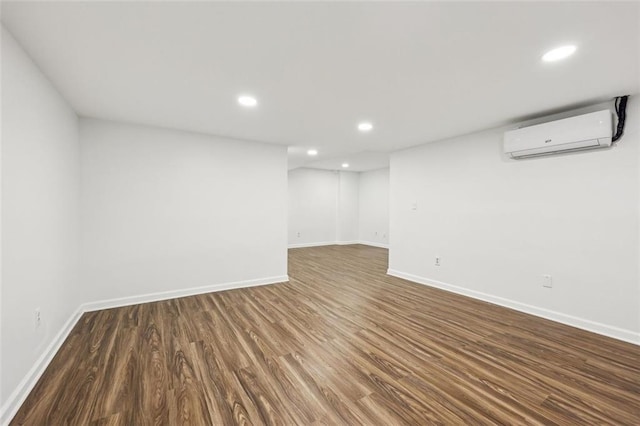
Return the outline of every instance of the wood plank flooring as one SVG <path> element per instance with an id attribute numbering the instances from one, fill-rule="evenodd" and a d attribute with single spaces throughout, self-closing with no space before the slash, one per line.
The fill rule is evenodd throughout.
<path id="1" fill-rule="evenodd" d="M 640 347 L 439 290 L 386 276 L 387 250 L 355 245 L 289 250 L 289 283 L 215 293 L 89 313 L 82 317 L 14 419 L 12 424 L 47 425 L 222 425 L 245 424 L 303 425 L 546 424 L 640 424 Z"/>

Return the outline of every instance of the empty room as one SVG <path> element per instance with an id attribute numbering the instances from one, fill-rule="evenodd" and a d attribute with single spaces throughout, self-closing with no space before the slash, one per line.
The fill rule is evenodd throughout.
<path id="1" fill-rule="evenodd" d="M 640 1 L 504 2 L 4 1 L 0 2 L 1 35 L 0 248 L 0 425 L 486 425 L 640 425 Z"/>

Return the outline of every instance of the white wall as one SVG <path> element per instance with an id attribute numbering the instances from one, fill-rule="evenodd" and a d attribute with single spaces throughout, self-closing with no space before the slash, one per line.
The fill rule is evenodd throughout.
<path id="1" fill-rule="evenodd" d="M 339 181 L 338 192 L 338 216 L 337 241 L 343 243 L 355 243 L 358 239 L 359 203 L 358 204 L 359 192 L 359 173 L 347 172 L 339 172 L 338 177 Z"/>
<path id="2" fill-rule="evenodd" d="M 288 176 L 288 245 L 306 245 L 335 243 L 337 237 L 336 220 L 337 220 L 339 176 L 337 172 L 322 170 L 302 168 L 289 171 Z"/>
<path id="3" fill-rule="evenodd" d="M 2 289 L 1 312 L 1 374 L 0 403 L 5 411 L 13 393 L 81 302 L 78 293 L 78 254 L 79 146 L 76 114 L 10 35 L 2 27 Z M 41 326 L 35 330 L 35 308 L 41 308 Z"/>
<path id="4" fill-rule="evenodd" d="M 86 289 L 85 298 L 90 301 L 185 290 L 231 282 L 277 279 L 283 281 L 287 275 L 286 250 L 287 155 L 286 147 L 225 139 L 190 133 L 88 119 L 80 119 L 82 188 L 81 194 L 83 266 L 82 279 Z"/>
<path id="5" fill-rule="evenodd" d="M 298 247 L 333 244 L 355 243 L 358 239 L 359 204 L 358 199 L 359 173 L 355 172 L 322 170 L 305 168 L 299 168 L 289 171 L 288 179 L 288 218 L 288 236 L 289 247 Z"/>
<path id="6" fill-rule="evenodd" d="M 363 242 L 374 245 L 387 246 L 389 242 L 389 169 L 379 169 L 360 173 L 359 180 L 359 208 L 358 239 Z"/>
<path id="7" fill-rule="evenodd" d="M 640 342 L 639 233 L 639 174 L 640 102 L 633 96 L 629 104 L 626 134 L 613 149 L 517 161 L 505 159 L 501 153 L 503 128 L 433 143 L 395 153 L 391 157 L 390 272 L 420 282 L 426 282 L 628 340 Z M 553 275 L 553 289 L 542 288 L 541 274 Z M 434 256 L 442 256 L 442 267 L 434 266 Z M 415 201 L 418 209 L 411 209 Z"/>

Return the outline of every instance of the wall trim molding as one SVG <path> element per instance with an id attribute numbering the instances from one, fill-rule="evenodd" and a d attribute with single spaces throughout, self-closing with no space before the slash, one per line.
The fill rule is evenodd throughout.
<path id="1" fill-rule="evenodd" d="M 288 247 L 289 249 L 298 248 L 303 248 L 324 246 L 335 245 L 348 245 L 359 244 L 388 249 L 390 245 L 386 244 L 373 242 L 362 240 L 353 240 L 351 241 L 342 241 L 320 242 L 311 243 L 293 244 L 289 244 Z"/>
<path id="2" fill-rule="evenodd" d="M 270 277 L 226 283 L 196 287 L 180 290 L 175 290 L 137 295 L 86 303 L 81 306 L 83 313 L 106 309 L 128 306 L 137 304 L 153 302 L 190 296 L 214 292 L 273 284 L 290 281 L 288 275 Z"/>
<path id="3" fill-rule="evenodd" d="M 415 283 L 432 287 L 473 298 L 522 312 L 599 334 L 636 345 L 640 345 L 640 333 L 608 325 L 578 317 L 519 302 L 509 299 L 473 290 L 439 281 L 415 275 L 392 269 L 388 269 L 387 274 L 395 277 L 404 279 Z"/>
<path id="4" fill-rule="evenodd" d="M 54 357 L 83 314 L 81 305 L 71 315 L 27 373 L 8 398 L 0 410 L 0 423 L 3 425 L 8 425 L 26 399 Z"/>
<path id="5" fill-rule="evenodd" d="M 376 247 L 388 249 L 390 244 L 386 243 L 373 242 L 369 241 L 361 240 L 357 243 L 360 244 Z"/>
<path id="6" fill-rule="evenodd" d="M 296 248 L 302 248 L 313 247 L 324 246 L 335 245 L 338 243 L 335 241 L 328 241 L 326 242 L 313 242 L 309 243 L 289 244 L 288 247 L 289 249 Z"/>
<path id="7" fill-rule="evenodd" d="M 16 388 L 11 394 L 0 410 L 0 424 L 8 425 L 35 386 L 55 355 L 80 319 L 84 313 L 100 310 L 165 300 L 214 292 L 280 283 L 289 281 L 288 275 L 282 275 L 227 283 L 223 283 L 180 290 L 160 292 L 92 302 L 81 304 L 72 314 Z"/>
<path id="8" fill-rule="evenodd" d="M 352 241 L 336 241 L 335 245 L 350 245 L 359 244 L 359 241 L 355 240 L 350 240 Z"/>

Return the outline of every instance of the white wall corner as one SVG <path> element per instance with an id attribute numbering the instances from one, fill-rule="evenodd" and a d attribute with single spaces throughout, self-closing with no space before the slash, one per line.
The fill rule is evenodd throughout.
<path id="1" fill-rule="evenodd" d="M 46 369 L 84 312 L 81 307 L 78 307 L 75 312 L 71 315 L 57 334 L 19 384 L 7 399 L 4 405 L 0 410 L 0 424 L 7 425 L 15 415 Z"/>
<path id="2" fill-rule="evenodd" d="M 9 397 L 0 411 L 0 424 L 8 425 L 35 386 L 42 375 L 62 345 L 84 313 L 89 312 L 126 306 L 137 304 L 153 302 L 214 292 L 288 282 L 288 275 L 277 276 L 204 286 L 175 291 L 161 292 L 121 298 L 85 303 L 78 307 L 22 380 Z"/>
<path id="3" fill-rule="evenodd" d="M 480 300 L 515 310 L 585 330 L 630 343 L 640 345 L 640 333 L 604 324 L 531 305 L 492 295 L 468 289 L 458 286 L 392 269 L 388 269 L 387 274 L 391 276 L 454 293 Z"/>

